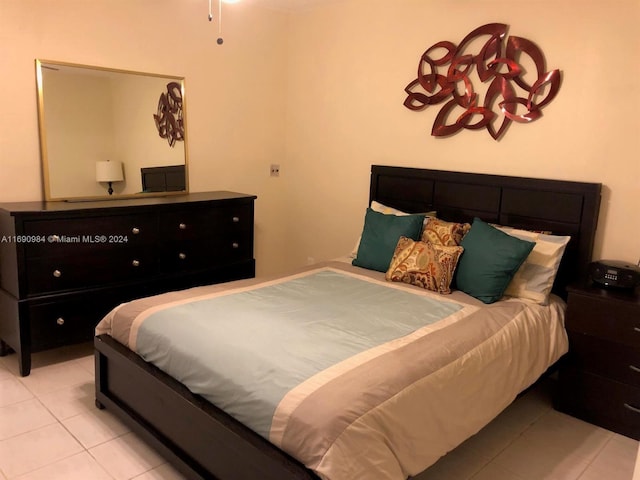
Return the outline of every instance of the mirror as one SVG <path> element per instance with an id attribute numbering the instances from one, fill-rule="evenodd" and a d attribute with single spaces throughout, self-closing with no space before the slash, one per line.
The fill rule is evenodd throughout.
<path id="1" fill-rule="evenodd" d="M 108 199 L 167 195 L 188 192 L 185 98 L 183 77 L 170 76 L 43 60 L 36 60 L 40 142 L 45 200 L 57 200 Z"/>

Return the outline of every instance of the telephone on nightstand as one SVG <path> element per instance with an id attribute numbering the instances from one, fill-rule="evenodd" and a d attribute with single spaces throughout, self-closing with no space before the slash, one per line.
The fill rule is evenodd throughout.
<path id="1" fill-rule="evenodd" d="M 605 287 L 611 287 L 634 290 L 640 283 L 640 267 L 627 262 L 615 260 L 599 260 L 591 263 L 588 270 L 590 278 L 595 283 Z"/>

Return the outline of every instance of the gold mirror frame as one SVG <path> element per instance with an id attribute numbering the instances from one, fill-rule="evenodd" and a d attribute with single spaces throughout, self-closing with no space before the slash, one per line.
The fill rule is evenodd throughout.
<path id="1" fill-rule="evenodd" d="M 184 77 L 157 74 L 37 59 L 36 70 L 38 101 L 38 117 L 44 196 L 47 201 L 63 201 L 141 198 L 183 194 L 188 192 L 188 161 L 185 86 Z M 179 119 L 180 134 L 173 133 L 173 142 L 168 142 L 166 128 L 160 129 L 158 117 L 169 87 L 175 96 L 181 95 L 180 113 L 172 116 Z M 122 162 L 124 181 L 99 182 L 100 175 L 105 175 L 104 161 Z M 148 182 L 158 180 L 159 184 L 167 180 L 169 190 L 158 190 L 158 186 L 149 186 L 143 191 L 143 175 Z M 181 171 L 185 172 L 183 185 L 179 184 Z M 178 183 L 172 185 L 171 180 L 178 174 Z M 114 194 L 107 193 L 112 186 Z M 103 171 L 96 179 L 97 171 Z"/>

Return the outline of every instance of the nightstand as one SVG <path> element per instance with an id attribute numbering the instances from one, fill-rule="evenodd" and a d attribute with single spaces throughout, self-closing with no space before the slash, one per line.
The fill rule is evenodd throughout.
<path id="1" fill-rule="evenodd" d="M 569 339 L 569 353 L 560 361 L 559 386 L 555 402 L 556 409 L 605 428 L 636 439 L 640 439 L 640 289 L 632 291 L 605 289 L 589 284 L 569 286 L 566 326 Z"/>

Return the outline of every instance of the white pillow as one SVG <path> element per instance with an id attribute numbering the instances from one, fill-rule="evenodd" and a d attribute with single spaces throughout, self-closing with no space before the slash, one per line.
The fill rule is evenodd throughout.
<path id="1" fill-rule="evenodd" d="M 507 287 L 504 294 L 508 296 L 527 299 L 531 300 L 542 305 L 548 305 L 549 296 L 560 264 L 562 256 L 571 237 L 539 233 L 502 226 L 497 226 L 501 231 L 520 239 L 535 242 L 535 246 L 516 273 Z"/>
<path id="2" fill-rule="evenodd" d="M 394 208 L 381 203 L 376 201 L 372 201 L 370 207 L 373 211 L 384 214 L 391 215 L 406 216 L 411 214 Z M 361 240 L 361 236 L 359 236 L 353 250 L 350 254 L 350 258 L 354 258 L 356 257 L 359 246 Z M 425 217 L 425 223 L 428 217 L 436 217 L 436 212 L 434 211 L 424 213 Z"/>
<path id="3" fill-rule="evenodd" d="M 385 205 L 376 201 L 372 201 L 370 207 L 373 210 L 379 213 L 402 216 L 410 215 L 410 214 L 400 210 Z"/>

